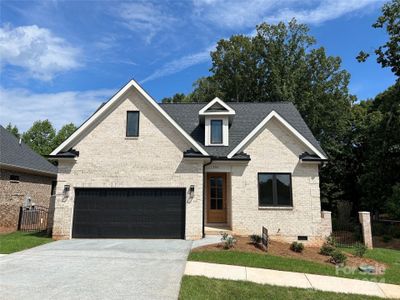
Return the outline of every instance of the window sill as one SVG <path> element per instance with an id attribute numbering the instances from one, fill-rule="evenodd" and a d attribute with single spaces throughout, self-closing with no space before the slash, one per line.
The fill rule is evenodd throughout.
<path id="1" fill-rule="evenodd" d="M 258 209 L 261 210 L 292 210 L 294 209 L 293 206 L 259 206 Z"/>
<path id="2" fill-rule="evenodd" d="M 137 137 L 125 137 L 125 140 L 138 140 L 139 139 L 138 135 Z"/>

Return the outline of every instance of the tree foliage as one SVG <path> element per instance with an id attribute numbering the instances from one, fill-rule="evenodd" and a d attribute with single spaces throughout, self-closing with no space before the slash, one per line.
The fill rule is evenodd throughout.
<path id="1" fill-rule="evenodd" d="M 13 126 L 10 122 L 6 127 L 5 129 L 11 133 L 16 137 L 19 139 L 21 136 L 18 129 L 15 125 Z"/>
<path id="2" fill-rule="evenodd" d="M 56 148 L 70 136 L 77 128 L 73 123 L 70 123 L 65 125 L 59 130 L 54 138 L 53 143 L 53 150 Z"/>
<path id="3" fill-rule="evenodd" d="M 23 138 L 24 143 L 31 147 L 34 151 L 41 155 L 48 155 L 53 149 L 53 142 L 55 137 L 56 131 L 48 119 L 43 121 L 38 121 L 34 122 L 33 126 L 22 135 L 22 140 Z"/>
<path id="4" fill-rule="evenodd" d="M 384 28 L 389 38 L 389 39 L 385 44 L 380 46 L 374 51 L 377 57 L 377 61 L 383 68 L 387 67 L 391 68 L 391 71 L 398 77 L 400 77 L 400 0 L 393 0 L 383 5 L 382 10 L 382 15 L 378 17 L 377 21 L 372 25 L 375 28 Z M 357 59 L 360 62 L 364 62 L 368 58 L 370 54 L 360 50 L 359 56 L 358 54 Z"/>

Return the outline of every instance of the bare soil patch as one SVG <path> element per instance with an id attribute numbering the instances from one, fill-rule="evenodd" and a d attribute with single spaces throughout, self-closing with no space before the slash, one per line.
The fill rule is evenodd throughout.
<path id="1" fill-rule="evenodd" d="M 318 247 L 305 247 L 302 253 L 298 253 L 290 250 L 290 244 L 278 241 L 270 240 L 268 251 L 266 251 L 252 244 L 249 238 L 244 236 L 235 236 L 237 242 L 234 247 L 228 250 L 224 249 L 221 243 L 203 246 L 193 249 L 192 252 L 211 251 L 234 251 L 255 253 L 262 254 L 268 254 L 276 256 L 300 259 L 324 264 L 333 265 L 330 261 L 330 257 L 319 254 L 320 248 Z M 376 274 L 382 274 L 387 266 L 384 264 L 365 257 L 361 258 L 346 252 L 347 259 L 346 266 L 357 268 L 362 265 L 370 265 L 374 266 L 376 270 Z"/>

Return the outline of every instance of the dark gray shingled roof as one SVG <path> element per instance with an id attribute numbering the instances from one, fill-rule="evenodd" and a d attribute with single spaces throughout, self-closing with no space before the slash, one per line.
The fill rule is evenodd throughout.
<path id="1" fill-rule="evenodd" d="M 0 125 L 0 164 L 7 165 L 29 170 L 34 171 L 42 172 L 57 175 L 57 168 L 40 155 L 33 151 L 32 149 L 22 142 L 19 145 L 19 140 L 13 135 L 7 131 L 4 127 Z"/>
<path id="2" fill-rule="evenodd" d="M 301 134 L 317 149 L 322 153 L 326 155 L 313 135 L 294 105 L 290 102 L 226 102 L 236 112 L 229 130 L 229 146 L 204 146 L 204 125 L 199 125 L 199 112 L 207 103 L 160 104 L 161 107 L 193 138 L 212 156 L 219 157 L 226 157 L 253 129 L 270 113 L 274 110 Z"/>

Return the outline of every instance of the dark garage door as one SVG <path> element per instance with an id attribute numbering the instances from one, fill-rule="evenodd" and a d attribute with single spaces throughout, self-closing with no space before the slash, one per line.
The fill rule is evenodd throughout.
<path id="1" fill-rule="evenodd" d="M 72 237 L 77 238 L 173 238 L 184 239 L 185 233 L 185 189 L 170 188 L 78 188 L 75 191 L 75 199 Z"/>

